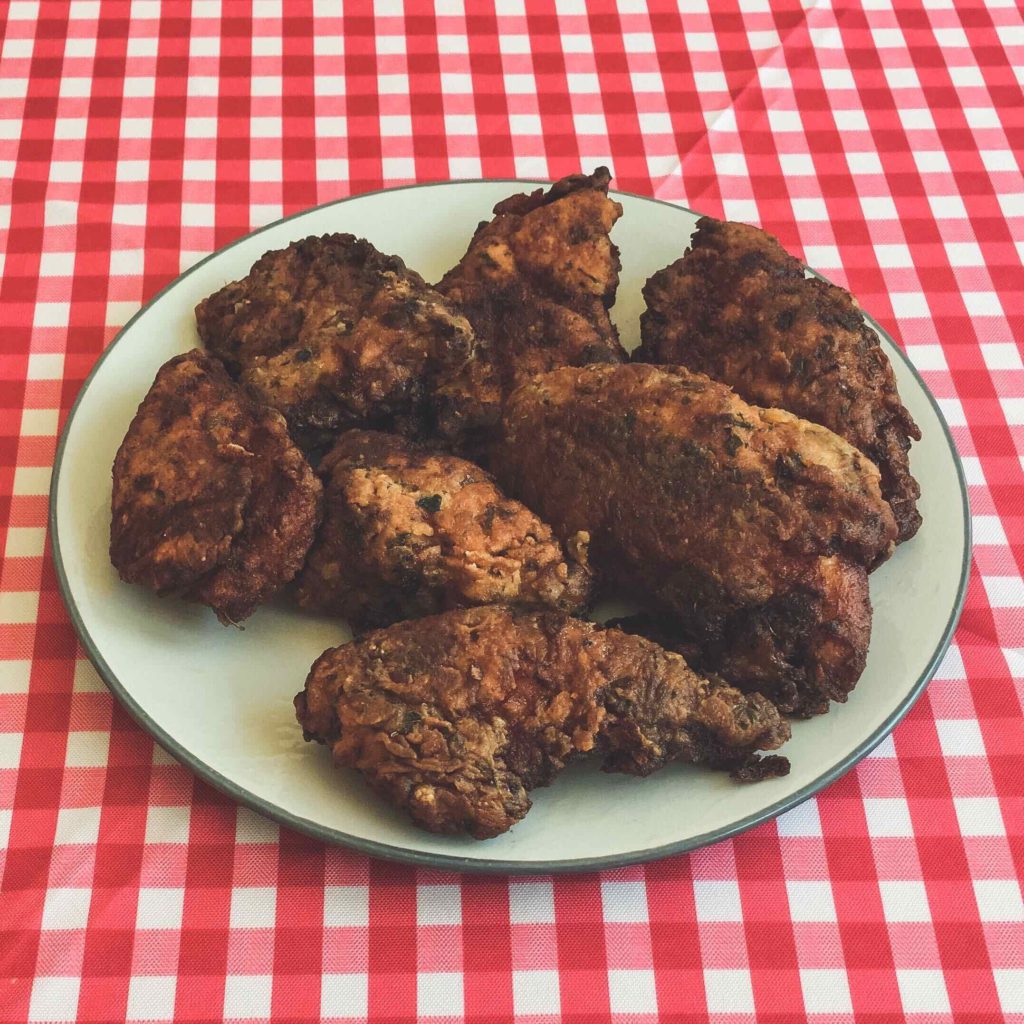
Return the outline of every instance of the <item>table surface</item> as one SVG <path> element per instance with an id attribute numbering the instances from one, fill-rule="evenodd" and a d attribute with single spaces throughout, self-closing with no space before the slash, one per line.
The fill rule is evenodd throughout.
<path id="1" fill-rule="evenodd" d="M 743 0 L 713 5 L 570 0 L 418 3 L 283 3 L 14 2 L 0 8 L 0 394 L 0 1021 L 292 1019 L 618 1021 L 1024 1021 L 1024 685 L 1024 363 L 1024 177 L 1024 22 L 1016 2 L 845 3 Z M 964 460 L 976 541 L 965 612 L 953 645 L 924 696 L 890 738 L 846 777 L 776 821 L 697 853 L 596 875 L 523 878 L 461 876 L 383 863 L 288 832 L 221 797 L 154 745 L 112 698 L 83 657 L 58 594 L 46 536 L 47 489 L 57 435 L 86 374 L 119 325 L 186 266 L 256 226 L 328 199 L 410 181 L 476 177 L 554 177 L 607 162 L 619 187 L 765 226 L 826 275 L 846 283 L 904 347 L 938 399 Z"/>

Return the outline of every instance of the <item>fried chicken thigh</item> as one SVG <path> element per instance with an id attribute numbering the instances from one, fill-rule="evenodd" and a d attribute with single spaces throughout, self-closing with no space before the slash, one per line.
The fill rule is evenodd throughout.
<path id="1" fill-rule="evenodd" d="M 857 304 L 848 292 L 821 280 L 805 278 L 803 266 L 771 236 L 752 226 L 701 218 L 687 254 L 648 280 L 644 293 L 648 307 L 642 318 L 642 344 L 633 357 L 638 362 L 681 364 L 731 386 L 748 402 L 781 408 L 829 428 L 864 453 L 880 468 L 883 497 L 891 504 L 902 541 L 914 536 L 922 521 L 915 505 L 921 490 L 910 473 L 908 455 L 911 439 L 920 439 L 920 431 L 900 401 L 892 369 L 875 333 L 866 325 Z"/>
<path id="2" fill-rule="evenodd" d="M 530 810 L 530 789 L 548 784 L 571 758 L 595 751 L 605 770 L 645 776 L 675 759 L 734 768 L 743 779 L 785 773 L 789 765 L 778 756 L 756 763 L 756 751 L 776 749 L 789 737 L 789 726 L 768 701 L 696 675 L 681 658 L 646 640 L 554 612 L 530 612 L 489 605 L 401 623 L 324 653 L 314 664 L 302 692 L 295 699 L 297 715 L 306 736 L 331 747 L 336 764 L 357 769 L 373 789 L 427 830 L 489 838 L 506 831 Z"/>
<path id="3" fill-rule="evenodd" d="M 246 391 L 233 382 L 218 361 L 195 349 L 164 364 L 134 418 L 114 461 L 110 557 L 124 581 L 142 584 L 162 595 L 177 594 L 210 606 L 224 623 L 239 623 L 297 574 L 312 542 L 320 513 L 321 485 L 304 458 L 290 440 L 281 414 L 258 405 Z"/>
<path id="4" fill-rule="evenodd" d="M 207 348 L 224 361 L 230 372 L 255 388 L 266 402 L 284 413 L 295 440 L 307 449 L 328 444 L 341 430 L 354 426 L 373 426 L 419 432 L 429 395 L 438 380 L 456 371 L 474 354 L 474 333 L 464 316 L 396 256 L 383 255 L 368 242 L 344 233 L 305 238 L 281 250 L 266 253 L 243 280 L 229 284 L 199 304 L 196 313 L 199 334 Z"/>
<path id="5" fill-rule="evenodd" d="M 589 531 L 591 564 L 606 580 L 675 619 L 682 642 L 696 645 L 702 669 L 717 672 L 742 689 L 761 691 L 785 711 L 803 715 L 825 711 L 830 700 L 844 700 L 863 670 L 871 628 L 867 572 L 890 555 L 897 530 L 890 508 L 880 495 L 878 470 L 867 458 L 832 432 L 780 410 L 749 406 L 723 385 L 682 368 L 633 365 L 557 369 L 517 389 L 506 405 L 504 439 L 495 451 L 494 472 L 503 486 L 548 521 L 560 537 Z"/>
<path id="6" fill-rule="evenodd" d="M 439 434 L 458 449 L 480 451 L 499 422 L 504 397 L 522 380 L 562 365 L 627 361 L 608 311 L 615 299 L 620 261 L 609 233 L 623 209 L 608 197 L 609 171 L 601 167 L 591 175 L 572 175 L 557 182 L 545 191 L 514 195 L 496 205 L 493 220 L 480 224 L 461 263 L 448 272 L 436 287 L 466 314 L 479 339 L 479 354 L 436 393 Z"/>
<path id="7" fill-rule="evenodd" d="M 574 558 L 569 558 L 549 528 L 522 504 L 506 498 L 485 471 L 459 458 L 434 452 L 395 435 L 356 430 L 344 434 L 318 467 L 327 485 L 324 521 L 299 582 L 299 603 L 346 617 L 361 627 L 376 626 L 457 607 L 493 603 L 506 603 L 577 611 L 587 602 L 591 573 L 576 558 L 585 560 L 586 538 L 573 538 Z"/>

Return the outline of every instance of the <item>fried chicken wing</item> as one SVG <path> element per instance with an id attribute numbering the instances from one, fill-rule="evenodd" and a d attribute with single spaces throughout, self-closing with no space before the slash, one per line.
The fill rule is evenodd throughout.
<path id="1" fill-rule="evenodd" d="M 376 792 L 409 814 L 416 824 L 435 833 L 466 833 L 479 839 L 497 836 L 521 819 L 531 806 L 528 790 L 548 784 L 571 758 L 595 751 L 605 770 L 645 776 L 675 759 L 732 768 L 741 779 L 785 773 L 789 764 L 777 756 L 756 763 L 756 751 L 776 749 L 789 737 L 789 726 L 767 700 L 700 677 L 679 657 L 648 641 L 555 612 L 532 612 L 488 605 L 401 623 L 324 653 L 314 664 L 303 690 L 295 699 L 297 716 L 307 738 L 330 745 L 336 764 L 357 769 Z"/>
<path id="2" fill-rule="evenodd" d="M 586 537 L 572 539 L 573 558 L 569 558 L 549 528 L 522 504 L 503 495 L 490 476 L 474 464 L 426 448 L 395 435 L 356 430 L 344 434 L 318 467 L 326 483 L 325 519 L 299 581 L 299 603 L 343 616 L 361 627 L 382 625 L 451 608 L 493 603 L 505 603 L 578 611 L 588 600 L 591 578 L 585 563 Z"/>
<path id="3" fill-rule="evenodd" d="M 461 263 L 448 272 L 436 287 L 462 310 L 473 325 L 479 341 L 478 354 L 438 390 L 435 400 L 438 433 L 461 450 L 481 451 L 499 421 L 504 398 L 521 380 L 559 366 L 628 360 L 607 311 L 614 302 L 620 266 L 618 251 L 608 235 L 623 209 L 607 196 L 610 176 L 606 167 L 590 175 L 573 175 L 559 180 L 549 190 L 511 196 L 494 207 L 494 220 L 480 224 Z"/>
<path id="4" fill-rule="evenodd" d="M 224 624 L 240 622 L 297 574 L 312 542 L 320 512 L 321 485 L 300 452 L 290 440 L 281 414 L 262 407 L 230 378 L 217 360 L 196 349 L 169 361 L 161 369 L 134 418 L 114 461 L 110 557 L 124 581 L 143 584 L 161 595 L 176 594 L 210 605 Z"/>
<path id="5" fill-rule="evenodd" d="M 910 472 L 908 456 L 911 440 L 920 439 L 920 431 L 900 400 L 890 363 L 849 292 L 816 278 L 806 279 L 803 266 L 771 236 L 752 226 L 701 218 L 686 255 L 648 280 L 644 292 L 648 308 L 642 318 L 642 344 L 633 357 L 638 362 L 681 364 L 728 384 L 749 402 L 786 409 L 801 417 L 826 426 L 867 455 L 881 471 L 882 494 L 893 508 L 902 541 L 914 536 L 922 521 L 915 504 L 921 492 Z"/>
<path id="6" fill-rule="evenodd" d="M 589 532 L 591 564 L 605 579 L 676 619 L 682 640 L 700 649 L 700 668 L 720 673 L 737 687 L 762 692 L 785 711 L 803 715 L 825 711 L 830 700 L 843 700 L 863 670 L 870 631 L 870 607 L 866 571 L 890 555 L 897 530 L 890 508 L 880 495 L 878 470 L 867 458 L 832 432 L 781 410 L 748 406 L 727 387 L 683 368 L 633 365 L 561 368 L 520 387 L 507 401 L 503 442 L 495 450 L 494 472 L 504 487 L 547 520 L 560 537 Z"/>
<path id="7" fill-rule="evenodd" d="M 196 314 L 199 334 L 207 348 L 224 361 L 230 372 L 255 388 L 266 402 L 283 412 L 297 442 L 307 449 L 325 444 L 350 426 L 374 426 L 418 431 L 430 392 L 438 380 L 455 372 L 475 351 L 474 333 L 464 316 L 396 256 L 383 255 L 368 242 L 344 233 L 305 238 L 283 249 L 266 253 L 243 280 L 231 283 L 197 305 Z"/>

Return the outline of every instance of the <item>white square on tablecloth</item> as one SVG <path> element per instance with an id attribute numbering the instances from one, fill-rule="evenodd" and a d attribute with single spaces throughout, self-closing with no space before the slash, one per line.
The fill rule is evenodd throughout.
<path id="1" fill-rule="evenodd" d="M 184 887 L 141 887 L 139 891 L 136 915 L 136 929 L 164 929 L 175 930 L 180 929 L 183 915 Z"/>
<path id="2" fill-rule="evenodd" d="M 944 371 L 949 369 L 942 346 L 937 344 L 919 344 L 917 345 L 907 345 L 906 350 L 907 355 L 919 371 Z"/>
<path id="3" fill-rule="evenodd" d="M 463 976 L 461 972 L 420 972 L 417 976 L 417 1012 L 420 1017 L 450 1017 L 457 1018 L 463 1016 Z"/>
<path id="4" fill-rule="evenodd" d="M 925 922 L 931 920 L 931 916 L 925 884 L 918 880 L 879 880 L 879 888 L 886 920 L 892 922 Z"/>
<path id="5" fill-rule="evenodd" d="M 656 1014 L 658 1010 L 656 987 L 654 972 L 650 969 L 610 969 L 608 973 L 609 997 L 611 1014 Z"/>
<path id="6" fill-rule="evenodd" d="M 993 970 L 994 979 L 1001 1007 L 1004 1013 L 1024 1013 L 1024 969 L 1016 968 L 998 968 Z"/>
<path id="7" fill-rule="evenodd" d="M 29 591 L 0 591 L 0 623 L 7 625 L 16 624 L 35 623 L 37 619 L 40 595 L 39 590 Z"/>
<path id="8" fill-rule="evenodd" d="M 369 919 L 369 888 L 364 885 L 340 885 L 338 886 L 326 886 L 324 893 L 324 927 L 367 927 Z"/>
<path id="9" fill-rule="evenodd" d="M 368 1003 L 368 976 L 364 973 L 325 973 L 321 980 L 321 1016 L 325 1018 L 366 1018 Z"/>
<path id="10" fill-rule="evenodd" d="M 1019 165 L 1013 151 L 1008 149 L 998 150 L 981 150 L 979 154 L 987 171 L 996 173 L 1001 172 L 1015 172 L 1019 170 Z"/>
<path id="11" fill-rule="evenodd" d="M 904 1011 L 909 1014 L 914 1013 L 950 1013 L 950 1007 L 942 970 L 934 969 L 896 969 L 896 976 Z"/>
<path id="12" fill-rule="evenodd" d="M 456 884 L 445 884 L 441 885 L 417 885 L 417 925 L 459 925 L 462 921 L 461 887 Z"/>
<path id="13" fill-rule="evenodd" d="M 818 922 L 833 922 L 837 920 L 831 883 L 827 881 L 815 880 L 793 880 L 786 882 L 791 917 L 795 921 Z"/>
<path id="14" fill-rule="evenodd" d="M 512 880 L 509 884 L 509 899 L 510 923 L 518 924 L 555 923 L 554 899 L 552 884 L 548 881 L 522 881 Z"/>
<path id="15" fill-rule="evenodd" d="M 32 380 L 59 380 L 63 377 L 65 357 L 63 353 L 31 353 L 29 357 L 27 379 Z M 42 255 L 40 272 L 55 275 L 72 274 L 74 267 L 74 253 L 48 253 Z"/>
<path id="16" fill-rule="evenodd" d="M 1008 541 L 1000 517 L 996 515 L 972 515 L 972 534 L 975 545 L 1006 545 Z"/>
<path id="17" fill-rule="evenodd" d="M 61 808 L 58 813 L 54 839 L 54 845 L 84 844 L 85 845 L 97 843 L 100 823 L 101 809 L 97 807 Z"/>
<path id="18" fill-rule="evenodd" d="M 68 735 L 66 747 L 65 761 L 66 767 L 105 767 L 108 760 L 110 737 L 109 731 L 71 731 Z"/>
<path id="19" fill-rule="evenodd" d="M 852 1004 L 846 972 L 840 969 L 806 969 L 800 968 L 800 977 L 805 1009 L 808 1013 L 847 1014 L 852 1013 Z"/>
<path id="20" fill-rule="evenodd" d="M 819 197 L 795 198 L 791 204 L 793 208 L 794 215 L 798 221 L 804 222 L 828 220 L 828 210 L 824 200 Z"/>
<path id="21" fill-rule="evenodd" d="M 526 970 L 512 972 L 513 1000 L 514 1013 L 517 1017 L 533 1015 L 548 1015 L 557 1016 L 560 1012 L 560 990 L 559 975 L 556 970 Z"/>
<path id="22" fill-rule="evenodd" d="M 776 826 L 780 837 L 788 836 L 805 837 L 820 837 L 822 833 L 820 817 L 816 800 L 812 798 L 800 804 L 776 818 Z"/>
<path id="23" fill-rule="evenodd" d="M 41 922 L 42 930 L 75 930 L 85 928 L 88 921 L 92 892 L 90 888 L 76 887 L 59 887 L 47 889 Z"/>
<path id="24" fill-rule="evenodd" d="M 19 768 L 23 741 L 23 734 L 19 732 L 0 732 L 0 769 L 15 769 Z"/>
<path id="25" fill-rule="evenodd" d="M 937 719 L 935 725 L 942 754 L 947 757 L 964 756 L 985 756 L 985 747 L 979 724 L 975 719 Z M 975 543 L 978 539 L 975 530 Z"/>
<path id="26" fill-rule="evenodd" d="M 228 975 L 225 980 L 224 1003 L 223 1010 L 225 1019 L 264 1019 L 270 1017 L 273 979 L 271 975 Z"/>
<path id="27" fill-rule="evenodd" d="M 276 918 L 276 904 L 277 890 L 273 887 L 240 886 L 233 888 L 231 896 L 230 925 L 231 929 L 258 928 L 270 928 L 274 926 Z"/>
<path id="28" fill-rule="evenodd" d="M 914 262 L 908 246 L 904 243 L 877 244 L 873 248 L 880 267 L 887 269 L 896 268 L 909 268 L 914 266 Z"/>
<path id="29" fill-rule="evenodd" d="M 743 917 L 738 883 L 731 879 L 694 879 L 693 884 L 696 918 L 702 921 L 741 921 Z"/>
<path id="30" fill-rule="evenodd" d="M 962 291 L 961 296 L 968 313 L 972 316 L 1004 316 L 1004 310 L 998 294 L 993 291 Z"/>
<path id="31" fill-rule="evenodd" d="M 11 660 L 0 660 L 0 694 L 27 693 L 30 686 L 32 663 L 29 659 L 13 659 Z"/>
<path id="32" fill-rule="evenodd" d="M 860 202 L 865 218 L 870 221 L 879 220 L 893 220 L 898 219 L 898 213 L 893 199 L 888 196 L 860 196 Z"/>
<path id="33" fill-rule="evenodd" d="M 704 969 L 704 974 L 707 1008 L 710 1013 L 753 1013 L 755 1009 L 750 974 L 748 969 Z"/>
<path id="34" fill-rule="evenodd" d="M 279 825 L 271 820 L 246 807 L 239 806 L 237 810 L 236 823 L 236 842 L 240 844 L 252 844 L 273 843 L 277 842 L 279 835 Z"/>
<path id="35" fill-rule="evenodd" d="M 982 343 L 980 347 L 986 366 L 991 370 L 1018 370 L 1024 368 L 1020 350 L 1014 342 L 999 342 L 997 343 Z M 968 243 L 976 247 L 976 243 Z M 979 257 L 979 264 L 983 262 Z M 980 248 L 978 252 L 980 258 Z"/>
<path id="36" fill-rule="evenodd" d="M 1021 884 L 1015 879 L 974 879 L 973 885 L 981 921 L 1024 921 L 1024 903 L 1022 899 Z"/>
<path id="37" fill-rule="evenodd" d="M 127 1002 L 126 1019 L 130 1021 L 168 1021 L 173 1019 L 176 993 L 177 977 L 173 975 L 162 975 L 146 976 L 140 975 L 130 978 Z"/>
<path id="38" fill-rule="evenodd" d="M 190 812 L 187 806 L 153 806 L 148 807 L 145 839 L 146 843 L 185 843 L 189 840 L 190 822 Z"/>
<path id="39" fill-rule="evenodd" d="M 4 558 L 37 558 L 41 557 L 46 547 L 46 526 L 7 526 L 7 542 L 4 548 Z"/>
<path id="40" fill-rule="evenodd" d="M 601 883 L 602 893 L 603 917 L 606 922 L 647 922 L 649 918 L 646 885 L 642 880 L 606 880 Z"/>
<path id="41" fill-rule="evenodd" d="M 902 798 L 865 798 L 863 802 L 868 832 L 873 837 L 912 837 L 914 833 L 907 802 Z"/>
<path id="42" fill-rule="evenodd" d="M 997 797 L 954 797 L 954 805 L 961 833 L 965 836 L 1002 836 L 1007 833 Z"/>
<path id="43" fill-rule="evenodd" d="M 37 976 L 33 981 L 28 1018 L 30 1022 L 52 1022 L 76 1019 L 80 982 L 79 976 Z"/>

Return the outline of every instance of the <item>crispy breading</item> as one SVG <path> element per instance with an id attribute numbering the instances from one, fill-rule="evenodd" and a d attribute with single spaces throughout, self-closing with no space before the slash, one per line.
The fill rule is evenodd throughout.
<path id="1" fill-rule="evenodd" d="M 462 310 L 473 325 L 479 341 L 478 355 L 439 389 L 435 398 L 438 434 L 461 450 L 482 453 L 499 421 L 504 397 L 520 382 L 535 374 L 565 365 L 628 360 L 608 313 L 615 299 L 620 265 L 618 250 L 608 235 L 623 209 L 607 196 L 610 173 L 603 166 L 590 175 L 574 175 L 561 179 L 545 191 L 514 195 L 495 205 L 493 220 L 480 224 L 463 259 L 445 275 L 436 287 Z"/>
<path id="2" fill-rule="evenodd" d="M 114 461 L 110 557 L 124 581 L 142 584 L 162 595 L 174 593 L 211 606 L 223 623 L 239 623 L 297 574 L 312 542 L 320 512 L 321 485 L 301 453 L 289 439 L 282 416 L 261 406 L 231 379 L 217 360 L 195 349 L 164 364 L 137 412 Z"/>
<path id="3" fill-rule="evenodd" d="M 367 241 L 345 233 L 299 240 L 284 249 L 266 253 L 242 280 L 229 284 L 197 305 L 196 314 L 199 334 L 207 348 L 223 360 L 231 373 L 256 388 L 264 400 L 285 414 L 295 440 L 307 449 L 327 444 L 342 430 L 354 426 L 373 426 L 415 432 L 422 430 L 428 396 L 438 380 L 456 371 L 473 355 L 476 340 L 467 319 L 397 256 L 383 255 Z"/>
<path id="4" fill-rule="evenodd" d="M 375 791 L 430 831 L 488 838 L 506 831 L 530 810 L 529 790 L 548 784 L 570 759 L 594 751 L 605 770 L 645 776 L 675 759 L 732 768 L 741 779 L 786 773 L 789 764 L 775 756 L 757 763 L 756 751 L 776 749 L 789 737 L 789 725 L 766 699 L 700 678 L 681 658 L 646 640 L 554 612 L 533 612 L 489 605 L 401 623 L 323 653 L 294 702 L 306 738 L 330 745 L 336 764 L 357 769 Z"/>
<path id="5" fill-rule="evenodd" d="M 780 410 L 750 407 L 725 386 L 682 368 L 634 364 L 559 369 L 518 388 L 506 405 L 504 440 L 495 450 L 494 473 L 501 484 L 549 522 L 559 537 L 588 531 L 592 566 L 611 584 L 674 617 L 682 640 L 699 647 L 702 669 L 718 672 L 738 687 L 761 691 L 787 712 L 807 714 L 825 711 L 829 700 L 843 700 L 863 670 L 870 631 L 870 608 L 866 571 L 890 555 L 897 529 L 889 506 L 880 496 L 878 470 L 866 457 L 830 431 Z"/>
<path id="6" fill-rule="evenodd" d="M 578 611 L 588 602 L 591 578 L 585 562 L 586 538 L 573 538 L 574 557 L 569 558 L 548 526 L 523 505 L 504 496 L 489 475 L 470 462 L 431 450 L 395 435 L 356 430 L 345 433 L 318 467 L 326 486 L 325 518 L 298 584 L 299 603 L 343 616 L 360 627 L 375 626 L 458 607 L 492 603 L 504 603 Z"/>
<path id="7" fill-rule="evenodd" d="M 922 520 L 915 505 L 921 490 L 909 471 L 909 443 L 920 438 L 920 431 L 901 402 L 889 361 L 849 292 L 816 278 L 806 279 L 803 266 L 771 236 L 753 226 L 701 218 L 687 254 L 648 280 L 644 293 L 648 307 L 642 318 L 643 344 L 633 356 L 639 362 L 681 364 L 730 385 L 748 402 L 781 408 L 833 430 L 873 460 L 881 472 L 882 492 L 893 508 L 902 542 L 915 534 Z"/>

